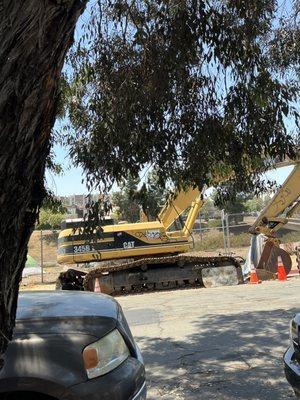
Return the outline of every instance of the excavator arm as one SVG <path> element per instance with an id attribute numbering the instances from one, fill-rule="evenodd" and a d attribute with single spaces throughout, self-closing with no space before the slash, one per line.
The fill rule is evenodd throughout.
<path id="1" fill-rule="evenodd" d="M 168 229 L 183 213 L 188 207 L 193 206 L 190 208 L 196 210 L 198 205 L 200 210 L 203 203 L 200 199 L 200 193 L 198 189 L 190 187 L 187 191 L 182 190 L 177 194 L 175 198 L 171 198 L 165 205 L 160 212 L 158 216 L 159 221 L 164 225 L 165 229 Z M 192 220 L 192 215 L 189 214 L 186 223 L 189 227 Z M 196 202 L 197 206 L 194 206 Z M 190 222 L 187 221 L 190 219 Z"/>
<path id="2" fill-rule="evenodd" d="M 300 161 L 297 161 L 293 170 L 270 202 L 261 213 L 250 229 L 250 233 L 257 234 L 261 233 L 269 237 L 274 237 L 276 232 L 283 226 L 288 223 L 291 218 L 300 210 Z"/>
<path id="3" fill-rule="evenodd" d="M 204 203 L 203 196 L 197 188 L 190 187 L 187 191 L 181 191 L 177 194 L 175 198 L 172 197 L 165 205 L 158 216 L 158 220 L 161 222 L 170 238 L 173 238 L 178 236 L 187 237 L 191 236 L 191 233 L 194 226 L 195 221 Z M 183 223 L 182 229 L 179 231 L 170 231 L 172 224 L 189 208 L 186 220 Z"/>
<path id="4" fill-rule="evenodd" d="M 261 279 L 274 278 L 277 268 L 278 256 L 281 256 L 287 273 L 291 270 L 292 263 L 290 255 L 280 247 L 280 241 L 275 234 L 284 226 L 293 225 L 297 227 L 298 223 L 294 221 L 292 217 L 300 211 L 300 159 L 296 161 L 290 161 L 287 165 L 293 164 L 294 168 L 283 184 L 278 190 L 270 202 L 263 210 L 249 230 L 249 232 L 256 236 L 252 238 L 251 248 L 252 260 L 257 268 Z M 260 233 L 267 238 L 262 249 L 259 259 L 255 262 L 254 257 L 259 253 L 258 248 L 259 247 L 257 238 Z"/>

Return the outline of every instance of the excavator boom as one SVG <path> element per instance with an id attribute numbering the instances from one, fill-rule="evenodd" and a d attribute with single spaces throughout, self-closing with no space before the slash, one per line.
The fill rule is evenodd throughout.
<path id="1" fill-rule="evenodd" d="M 262 234 L 267 238 L 260 256 L 259 260 L 254 260 L 254 256 L 258 253 L 257 246 L 257 240 L 253 238 L 251 246 L 252 261 L 256 267 L 261 279 L 273 279 L 277 271 L 278 256 L 281 256 L 287 273 L 291 270 L 292 263 L 290 255 L 284 249 L 280 248 L 280 240 L 276 237 L 276 233 L 285 225 L 289 226 L 289 223 L 293 222 L 292 218 L 300 209 L 300 161 L 296 160 L 285 164 L 284 166 L 293 164 L 294 168 L 267 206 L 265 207 L 249 230 L 254 235 Z M 297 222 L 292 225 L 297 226 Z"/>
<path id="2" fill-rule="evenodd" d="M 299 210 L 300 198 L 300 161 L 296 161 L 294 168 L 283 184 L 270 202 L 261 213 L 251 228 L 251 233 L 262 233 L 268 236 L 273 236 L 275 232 L 279 230 L 282 226 L 286 224 L 291 217 Z"/>
<path id="3" fill-rule="evenodd" d="M 190 207 L 193 202 L 200 196 L 200 191 L 196 188 L 190 188 L 186 191 L 180 191 L 175 198 L 171 198 L 166 204 L 158 215 L 158 219 L 164 226 L 167 229 L 177 220 L 188 207 Z"/>

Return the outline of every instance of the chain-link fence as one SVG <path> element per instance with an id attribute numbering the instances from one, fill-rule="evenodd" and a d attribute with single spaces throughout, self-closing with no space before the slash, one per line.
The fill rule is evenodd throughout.
<path id="1" fill-rule="evenodd" d="M 255 220 L 256 216 L 249 214 L 228 214 L 223 211 L 213 212 L 214 213 L 204 215 L 200 214 L 196 220 L 193 232 L 194 233 L 195 247 L 196 251 L 215 252 L 229 254 L 236 251 L 237 248 L 245 248 L 249 247 L 250 241 L 250 236 L 248 232 L 249 228 Z M 243 256 L 246 251 L 242 251 L 243 254 L 238 254 Z"/>
<path id="2" fill-rule="evenodd" d="M 57 264 L 57 242 L 59 231 L 55 230 L 35 230 L 31 236 L 28 247 L 28 253 L 26 265 L 23 271 L 23 277 L 22 284 L 29 287 L 31 284 L 42 283 L 54 283 L 62 269 L 62 267 Z"/>
<path id="3" fill-rule="evenodd" d="M 193 232 L 194 233 L 195 249 L 199 251 L 214 252 L 229 254 L 233 254 L 245 257 L 249 248 L 251 238 L 249 232 L 249 228 L 253 225 L 259 214 L 258 212 L 250 213 L 244 213 L 228 214 L 223 211 L 203 214 L 200 213 L 196 220 Z M 300 242 L 300 218 L 295 217 L 291 223 L 283 227 L 278 233 L 278 235 L 282 243 L 295 243 Z"/>

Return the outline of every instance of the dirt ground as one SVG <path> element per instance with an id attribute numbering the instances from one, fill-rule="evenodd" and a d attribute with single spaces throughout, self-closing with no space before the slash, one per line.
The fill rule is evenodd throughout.
<path id="1" fill-rule="evenodd" d="M 63 268 L 60 266 L 54 267 L 45 267 L 43 270 L 43 278 L 40 274 L 28 276 L 23 277 L 20 287 L 20 290 L 54 290 L 55 288 L 55 283 L 59 275 Z"/>

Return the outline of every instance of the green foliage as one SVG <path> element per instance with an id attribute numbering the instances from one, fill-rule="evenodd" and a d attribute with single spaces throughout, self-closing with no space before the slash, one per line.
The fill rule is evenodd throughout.
<path id="1" fill-rule="evenodd" d="M 281 17 L 276 29 L 275 29 L 273 38 L 270 42 L 270 55 L 273 65 L 280 69 L 282 73 L 287 74 L 291 72 L 293 77 L 299 77 L 300 69 L 300 27 L 299 0 L 293 0 L 293 7 L 289 10 L 287 18 Z"/>
<path id="2" fill-rule="evenodd" d="M 119 220 L 124 220 L 130 222 L 137 222 L 140 217 L 140 207 L 137 201 L 134 197 L 137 191 L 137 187 L 138 181 L 129 176 L 127 180 L 123 183 L 121 190 L 112 194 L 112 202 L 117 209 L 116 212 Z"/>
<path id="3" fill-rule="evenodd" d="M 211 228 L 218 227 L 222 227 L 222 223 L 221 219 L 210 219 L 208 222 L 208 227 Z"/>
<path id="4" fill-rule="evenodd" d="M 135 198 L 137 199 L 147 217 L 149 221 L 151 220 L 155 220 L 166 200 L 168 196 L 168 191 L 160 186 L 159 182 L 160 178 L 156 170 L 152 170 L 148 175 L 146 182 L 142 186 Z"/>
<path id="5" fill-rule="evenodd" d="M 214 214 L 219 214 L 220 212 L 220 210 L 216 207 L 212 198 L 207 198 L 206 197 L 205 202 L 200 211 L 201 215 L 204 219 L 208 221 Z"/>
<path id="6" fill-rule="evenodd" d="M 54 193 L 49 190 L 48 190 L 45 197 L 43 201 L 42 208 L 45 212 L 48 211 L 49 213 L 58 214 L 58 213 L 62 214 L 66 213 L 67 210 L 66 209 L 62 204 L 62 203 L 54 194 Z"/>
<path id="7" fill-rule="evenodd" d="M 132 222 L 137 222 L 140 218 L 141 209 L 146 215 L 149 220 L 155 220 L 166 198 L 166 191 L 161 188 L 158 183 L 158 176 L 156 171 L 151 171 L 148 175 L 147 179 L 138 191 L 138 180 L 131 177 L 131 176 L 123 183 L 121 191 L 113 193 L 112 197 L 112 201 L 117 208 L 118 219 L 125 220 Z"/>
<path id="8" fill-rule="evenodd" d="M 202 240 L 196 240 L 195 245 L 194 251 L 213 251 L 218 250 L 223 251 L 224 247 L 224 241 L 223 232 L 215 231 L 210 231 L 212 232 L 205 233 Z M 249 233 L 240 233 L 242 234 L 234 235 L 230 235 L 230 244 L 231 248 L 247 247 L 250 246 L 250 241 L 251 239 Z"/>
<path id="9" fill-rule="evenodd" d="M 58 131 L 53 128 L 51 133 L 50 140 L 50 150 L 48 155 L 46 159 L 46 167 L 49 172 L 54 174 L 57 175 L 61 175 L 63 172 L 63 165 L 55 161 L 55 153 L 53 149 L 54 144 L 55 144 L 59 143 L 60 139 L 60 135 L 59 131 Z M 53 193 L 50 192 L 52 191 L 48 191 L 46 197 L 53 197 Z"/>
<path id="10" fill-rule="evenodd" d="M 241 193 L 237 194 L 234 201 L 231 201 L 225 204 L 224 211 L 229 214 L 238 214 L 243 213 L 247 210 L 245 204 L 248 199 L 249 199 L 249 195 L 243 194 L 244 193 Z"/>
<path id="11" fill-rule="evenodd" d="M 251 199 L 248 199 L 245 203 L 246 210 L 249 212 L 259 212 L 267 205 L 270 200 L 270 197 L 268 196 L 264 198 L 260 197 L 255 197 Z"/>
<path id="12" fill-rule="evenodd" d="M 244 218 L 242 214 L 254 212 L 258 213 L 268 204 L 270 200 L 270 196 L 265 196 L 264 198 L 242 193 L 237 194 L 234 200 L 228 201 L 224 204 L 219 204 L 219 207 L 215 206 L 215 201 L 217 196 L 217 192 L 213 192 L 210 198 L 206 199 L 205 203 L 201 210 L 201 216 L 207 221 L 209 227 L 216 227 L 221 226 L 221 222 L 218 224 L 217 220 L 210 218 L 215 218 L 222 209 L 229 215 L 229 224 L 239 224 L 243 222 Z"/>
<path id="13" fill-rule="evenodd" d="M 244 217 L 241 215 L 247 211 L 246 203 L 249 199 L 250 198 L 250 194 L 241 193 L 237 193 L 234 198 L 228 199 L 220 204 L 220 202 L 218 202 L 218 193 L 214 191 L 213 196 L 214 201 L 218 204 L 220 209 L 224 209 L 225 213 L 229 214 L 229 224 L 238 224 L 242 222 Z"/>
<path id="14" fill-rule="evenodd" d="M 40 211 L 39 215 L 39 219 L 37 227 L 39 229 L 60 229 L 61 222 L 65 219 L 65 215 L 59 212 L 53 212 L 52 210 L 43 208 Z"/>
<path id="15" fill-rule="evenodd" d="M 249 194 L 240 193 L 236 195 L 235 199 L 227 202 L 227 203 L 218 204 L 218 206 L 214 205 L 217 197 L 217 193 L 218 192 L 214 191 L 209 198 L 206 199 L 204 204 L 201 210 L 201 216 L 207 220 L 214 217 L 223 209 L 226 213 L 231 214 L 240 214 L 248 212 L 259 212 L 267 205 L 270 200 L 270 196 L 260 197 Z"/>
<path id="16" fill-rule="evenodd" d="M 131 198 L 127 197 L 125 193 L 121 191 L 119 191 L 112 194 L 112 201 L 113 203 L 117 208 L 116 212 L 117 218 L 120 221 L 135 222 L 139 222 L 138 221 L 140 217 L 140 208 L 137 202 L 133 201 Z"/>
<path id="17" fill-rule="evenodd" d="M 282 79 L 278 74 L 277 68 L 269 54 L 276 34 L 274 30 L 277 4 L 276 0 L 232 1 L 218 1 L 198 0 L 189 2 L 174 0 L 100 0 L 89 9 L 83 35 L 77 43 L 69 57 L 69 72 L 63 85 L 65 105 L 70 121 L 68 138 L 74 163 L 82 166 L 87 175 L 89 188 L 101 184 L 108 189 L 114 181 L 120 182 L 130 173 L 134 178 L 148 165 L 154 166 L 159 175 L 159 184 L 164 188 L 170 179 L 177 186 L 194 184 L 201 188 L 205 185 L 218 184 L 219 200 L 229 199 L 237 193 L 258 190 L 264 187 L 257 172 L 267 167 L 265 159 L 283 159 L 286 154 L 293 156 L 294 138 L 287 133 L 284 121 L 298 119 L 295 106 L 298 94 L 297 82 Z"/>

